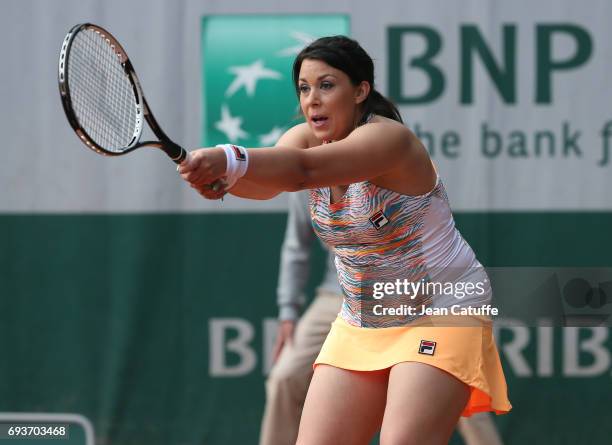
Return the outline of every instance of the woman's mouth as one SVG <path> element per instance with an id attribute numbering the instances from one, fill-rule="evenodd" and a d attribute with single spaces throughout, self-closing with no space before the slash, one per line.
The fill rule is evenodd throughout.
<path id="1" fill-rule="evenodd" d="M 321 116 L 315 115 L 317 116 L 312 116 L 311 119 L 312 125 L 316 128 L 321 128 L 327 125 L 328 119 L 326 116 Z"/>

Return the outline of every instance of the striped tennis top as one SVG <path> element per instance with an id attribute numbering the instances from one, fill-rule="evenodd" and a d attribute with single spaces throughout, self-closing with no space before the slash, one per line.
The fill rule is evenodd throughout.
<path id="1" fill-rule="evenodd" d="M 484 304 L 490 301 L 491 293 L 486 274 L 469 246 L 455 226 L 444 185 L 438 175 L 434 188 L 426 194 L 415 196 L 406 195 L 380 187 L 368 181 L 351 184 L 339 201 L 332 203 L 330 188 L 310 189 L 310 212 L 315 233 L 334 251 L 339 280 L 345 299 L 339 316 L 351 325 L 370 328 L 402 326 L 418 318 L 422 306 L 434 308 Z M 457 292 L 451 287 L 462 281 L 484 281 L 483 292 L 469 295 Z M 400 307 L 405 304 L 415 306 L 415 314 L 380 314 L 381 307 Z M 426 292 L 416 293 L 410 283 L 423 286 L 427 283 L 438 283 Z M 385 284 L 387 292 L 381 296 Z"/>

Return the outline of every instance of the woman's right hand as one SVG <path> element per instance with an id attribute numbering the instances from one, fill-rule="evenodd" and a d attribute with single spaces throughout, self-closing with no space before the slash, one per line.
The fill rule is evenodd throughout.
<path id="1" fill-rule="evenodd" d="M 177 168 L 183 179 L 203 197 L 209 199 L 221 199 L 227 192 L 227 183 L 224 177 L 219 176 L 224 172 L 226 159 L 223 151 L 218 148 L 209 148 L 196 150 L 189 152 L 186 158 Z"/>
<path id="2" fill-rule="evenodd" d="M 218 180 L 211 184 L 195 185 L 191 185 L 200 195 L 207 199 L 214 200 L 222 199 L 228 192 L 227 188 L 227 184 L 223 178 Z"/>

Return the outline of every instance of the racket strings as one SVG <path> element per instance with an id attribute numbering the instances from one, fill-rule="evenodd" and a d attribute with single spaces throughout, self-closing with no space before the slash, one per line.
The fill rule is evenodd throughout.
<path id="1" fill-rule="evenodd" d="M 98 126 L 102 133 L 102 139 L 111 142 L 118 137 L 119 148 L 128 144 L 133 134 L 134 125 L 125 127 L 124 123 L 131 123 L 129 119 L 129 112 L 134 110 L 134 103 L 132 89 L 115 54 L 107 43 L 96 33 L 90 31 L 84 35 L 89 38 L 90 47 L 93 48 L 94 61 L 109 69 L 98 69 L 93 72 L 95 81 L 94 86 L 98 86 L 98 95 L 94 97 L 95 102 L 93 107 L 87 112 L 91 115 L 96 110 L 104 116 L 102 122 L 108 125 Z M 94 63 L 88 66 L 95 67 Z M 125 98 L 131 101 L 126 103 Z"/>
<path id="2" fill-rule="evenodd" d="M 83 30 L 74 37 L 68 61 L 68 79 L 72 104 L 76 116 L 80 124 L 93 141 L 102 147 L 110 151 L 120 152 L 127 148 L 133 141 L 138 125 L 136 99 L 133 87 L 116 53 L 102 36 L 92 30 Z"/>
<path id="3" fill-rule="evenodd" d="M 121 148 L 129 144 L 134 132 L 134 120 L 129 120 L 129 114 L 135 107 L 131 85 L 125 75 L 117 57 L 108 44 L 97 34 L 92 31 L 88 31 L 84 35 L 88 40 L 88 48 L 93 49 L 89 54 L 94 57 L 77 59 L 82 67 L 84 61 L 87 67 L 96 68 L 91 72 L 81 71 L 89 76 L 89 80 L 94 80 L 87 85 L 95 87 L 87 92 L 95 94 L 88 96 L 92 99 L 91 106 L 87 110 L 87 115 L 93 124 L 92 129 L 98 131 L 102 144 L 109 144 L 104 148 Z M 86 51 L 79 55 L 89 55 Z"/>

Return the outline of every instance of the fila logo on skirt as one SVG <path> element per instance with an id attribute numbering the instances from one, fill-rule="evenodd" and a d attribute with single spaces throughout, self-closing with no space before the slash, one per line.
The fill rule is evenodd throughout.
<path id="1" fill-rule="evenodd" d="M 432 341 L 425 340 L 421 340 L 419 348 L 419 353 L 421 354 L 430 355 L 434 355 L 436 344 L 436 342 Z"/>
<path id="2" fill-rule="evenodd" d="M 385 215 L 382 210 L 380 210 L 370 217 L 370 221 L 374 226 L 377 230 L 389 223 L 389 221 Z"/>

